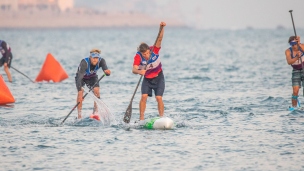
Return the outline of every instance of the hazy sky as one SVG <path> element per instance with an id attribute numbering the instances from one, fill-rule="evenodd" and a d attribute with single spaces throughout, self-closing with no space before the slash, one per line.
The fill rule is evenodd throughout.
<path id="1" fill-rule="evenodd" d="M 290 14 L 288 11 L 293 9 L 293 15 L 296 28 L 304 28 L 304 0 L 97 0 L 75 0 L 75 7 L 84 6 L 91 7 L 105 11 L 125 11 L 123 12 L 135 11 L 144 12 L 154 17 L 159 18 L 159 20 L 179 20 L 192 27 L 199 28 L 212 28 L 235 29 L 239 29 L 248 27 L 259 28 L 275 28 L 279 25 L 283 26 L 287 28 L 292 28 L 292 23 Z"/>

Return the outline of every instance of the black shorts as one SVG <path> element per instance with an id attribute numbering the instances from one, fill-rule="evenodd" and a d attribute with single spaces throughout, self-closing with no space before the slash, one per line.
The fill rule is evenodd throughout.
<path id="1" fill-rule="evenodd" d="M 9 53 L 8 58 L 5 58 L 6 54 L 4 54 L 2 58 L 0 60 L 0 67 L 2 67 L 4 63 L 8 63 L 7 64 L 10 69 L 11 65 L 11 64 L 13 56 L 11 52 L 6 52 Z"/>
<path id="2" fill-rule="evenodd" d="M 93 88 L 92 89 L 96 87 L 99 87 L 99 82 L 96 81 L 98 81 L 98 77 L 97 75 L 95 76 L 87 79 L 83 78 L 81 84 L 81 85 L 83 88 L 85 84 L 89 89 Z M 75 83 L 77 80 L 77 75 L 75 78 Z"/>
<path id="3" fill-rule="evenodd" d="M 163 71 L 161 71 L 157 77 L 151 79 L 145 78 L 144 79 L 142 83 L 141 90 L 142 94 L 148 94 L 148 96 L 152 97 L 152 90 L 154 90 L 155 97 L 156 96 L 163 96 L 163 95 L 165 88 L 165 81 L 163 73 Z"/>

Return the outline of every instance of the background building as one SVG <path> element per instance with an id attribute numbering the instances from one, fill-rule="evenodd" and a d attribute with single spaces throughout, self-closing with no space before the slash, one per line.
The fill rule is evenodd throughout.
<path id="1" fill-rule="evenodd" d="M 17 11 L 18 9 L 18 0 L 0 0 L 0 10 L 3 11 Z"/>
<path id="2" fill-rule="evenodd" d="M 0 0 L 0 10 L 3 11 L 7 11 L 32 10 L 54 10 L 65 11 L 73 9 L 74 5 L 74 0 Z"/>

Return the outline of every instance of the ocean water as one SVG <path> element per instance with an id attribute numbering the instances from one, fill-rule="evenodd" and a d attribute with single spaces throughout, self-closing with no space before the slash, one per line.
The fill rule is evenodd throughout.
<path id="1" fill-rule="evenodd" d="M 240 170 L 244 171 L 259 170 L 304 170 L 304 111 L 288 111 L 292 92 L 291 83 L 291 67 L 287 65 L 284 52 L 288 47 L 287 39 L 293 34 L 293 29 L 237 30 L 197 30 L 186 28 L 173 28 L 167 25 L 160 53 L 166 82 L 166 88 L 163 98 L 165 106 L 165 115 L 173 119 L 177 126 L 172 130 L 149 130 L 133 127 L 127 130 L 122 120 L 140 76 L 131 73 L 134 54 L 138 45 L 142 42 L 153 44 L 159 28 L 68 29 L 24 30 L 5 29 L 0 31 L 1 39 L 5 40 L 12 46 L 14 58 L 11 65 L 35 81 L 48 53 L 52 53 L 68 74 L 69 78 L 59 83 L 33 83 L 27 78 L 12 69 L 13 83 L 6 83 L 16 100 L 13 105 L 0 107 L 0 170 L 144 170 Z M 74 81 L 75 73 L 82 58 L 88 56 L 90 48 L 100 48 L 109 68 L 112 72 L 111 76 L 101 79 L 101 102 L 110 110 L 111 118 L 106 122 L 98 122 L 87 119 L 79 123 L 74 123 L 77 112 L 73 112 L 62 126 L 58 125 L 76 104 L 77 93 Z M 150 118 L 158 115 L 155 97 L 148 99 L 145 117 Z M 132 123 L 139 118 L 138 105 L 140 98 L 140 87 L 133 101 Z M 83 113 L 89 115 L 92 110 L 94 99 L 91 95 L 86 97 L 83 106 Z M 7 82 L 5 72 L 0 67 L 0 73 Z M 304 30 L 297 29 L 298 36 L 304 35 Z M 304 102 L 301 89 L 300 100 Z M 99 77 L 103 72 L 99 71 Z"/>

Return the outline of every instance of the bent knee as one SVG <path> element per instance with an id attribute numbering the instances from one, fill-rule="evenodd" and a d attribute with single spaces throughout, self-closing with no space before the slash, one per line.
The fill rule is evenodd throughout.
<path id="1" fill-rule="evenodd" d="M 157 101 L 162 101 L 162 96 L 157 96 L 155 97 Z"/>
<path id="2" fill-rule="evenodd" d="M 298 94 L 300 87 L 301 86 L 293 86 L 293 92 L 296 96 Z"/>
<path id="3" fill-rule="evenodd" d="M 100 94 L 99 87 L 94 87 L 93 91 L 95 95 Z"/>
<path id="4" fill-rule="evenodd" d="M 149 94 L 143 94 L 141 97 L 141 101 L 147 101 L 148 95 Z"/>

